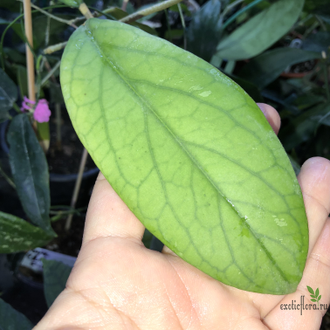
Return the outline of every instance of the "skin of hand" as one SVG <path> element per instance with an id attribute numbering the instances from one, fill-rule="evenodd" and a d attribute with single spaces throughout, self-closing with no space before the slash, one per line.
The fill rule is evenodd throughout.
<path id="1" fill-rule="evenodd" d="M 88 209 L 82 247 L 65 289 L 55 301 L 48 312 L 33 330 L 137 330 L 164 330 L 195 330 L 206 329 L 210 330 L 267 329 L 309 329 L 319 329 L 325 310 L 304 310 L 301 316 L 300 310 L 281 310 L 281 304 L 300 303 L 300 296 L 305 295 L 305 303 L 311 303 L 307 285 L 314 289 L 319 288 L 322 303 L 330 303 L 330 223 L 329 219 L 330 201 L 330 162 L 322 158 L 312 158 L 305 162 L 298 177 L 302 189 L 309 225 L 309 254 L 303 276 L 296 292 L 283 296 L 253 293 L 244 291 L 225 285 L 201 272 L 178 257 L 165 246 L 162 254 L 145 248 L 141 240 L 145 229 L 141 223 L 131 212 L 114 191 L 101 173 L 95 185 Z M 265 104 L 258 104 L 277 134 L 280 126 L 280 119 L 275 109 Z"/>

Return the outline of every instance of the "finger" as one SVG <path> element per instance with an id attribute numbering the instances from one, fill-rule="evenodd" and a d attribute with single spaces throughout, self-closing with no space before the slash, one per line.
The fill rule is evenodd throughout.
<path id="1" fill-rule="evenodd" d="M 275 307 L 271 313 L 264 318 L 264 323 L 271 329 L 295 330 L 302 329 L 319 329 L 323 316 L 326 312 L 330 299 L 330 282 L 328 281 L 330 274 L 330 219 L 328 219 L 319 238 L 316 243 L 307 261 L 303 277 L 296 292 L 287 296 Z M 315 293 L 317 288 L 319 290 L 318 294 L 319 300 L 319 304 L 315 301 L 311 301 L 311 299 L 318 300 L 311 296 L 311 293 L 308 291 L 307 286 L 311 287 Z"/>
<path id="2" fill-rule="evenodd" d="M 311 251 L 317 239 L 318 238 L 330 211 L 330 161 L 320 157 L 316 157 L 308 160 L 304 163 L 298 176 L 298 180 L 300 184 L 304 199 L 305 207 L 309 225 L 309 251 Z"/>
<path id="3" fill-rule="evenodd" d="M 114 237 L 131 238 L 141 240 L 145 229 L 141 222 L 140 222 L 119 197 L 104 177 L 102 173 L 100 172 L 95 184 L 88 208 L 86 219 L 83 243 L 84 244 L 94 239 L 102 237 Z"/>
<path id="4" fill-rule="evenodd" d="M 279 115 L 277 111 L 271 106 L 267 104 L 261 103 L 257 103 L 257 104 L 262 112 L 263 112 L 266 118 L 270 124 L 276 134 L 278 134 L 280 128 L 281 122 L 280 116 Z"/>

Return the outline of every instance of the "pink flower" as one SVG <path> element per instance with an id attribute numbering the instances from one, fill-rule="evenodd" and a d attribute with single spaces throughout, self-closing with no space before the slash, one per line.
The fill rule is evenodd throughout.
<path id="1" fill-rule="evenodd" d="M 44 122 L 48 122 L 51 114 L 51 111 L 49 110 L 48 103 L 46 99 L 40 99 L 37 104 L 33 113 L 34 118 L 37 122 L 41 123 Z M 24 99 L 22 103 L 21 111 L 23 111 L 27 110 L 32 112 L 33 110 L 33 106 L 36 102 L 29 99 L 25 96 L 24 95 Z"/>
<path id="2" fill-rule="evenodd" d="M 32 110 L 32 108 L 35 103 L 36 102 L 29 99 L 25 96 L 24 95 L 24 99 L 22 103 L 21 111 L 28 110 Z"/>
<path id="3" fill-rule="evenodd" d="M 35 120 L 40 123 L 44 122 L 48 122 L 51 114 L 51 111 L 49 110 L 48 103 L 46 99 L 40 99 L 37 105 L 33 114 Z"/>

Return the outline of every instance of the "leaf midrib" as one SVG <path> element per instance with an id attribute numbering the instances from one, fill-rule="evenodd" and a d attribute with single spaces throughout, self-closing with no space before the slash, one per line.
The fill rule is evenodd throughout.
<path id="1" fill-rule="evenodd" d="M 236 212 L 239 217 L 245 224 L 264 252 L 268 257 L 271 262 L 285 281 L 288 282 L 288 281 L 285 275 L 272 257 L 270 253 L 267 249 L 258 239 L 255 235 L 251 228 L 248 224 L 246 220 L 235 207 L 235 206 L 228 202 L 228 200 L 216 185 L 212 179 L 204 170 L 185 146 L 178 140 L 174 134 L 170 129 L 152 108 L 150 104 L 141 96 L 137 92 L 133 86 L 132 86 L 112 63 L 97 43 L 96 39 L 92 36 L 92 29 L 89 30 L 91 34 L 88 33 L 88 22 L 84 27 L 86 36 L 96 48 L 98 53 L 102 54 L 103 57 L 111 68 L 132 91 L 145 106 L 166 129 L 171 136 L 184 151 L 188 157 L 192 162 L 200 171 L 206 178 L 213 187 L 218 193 L 230 206 Z"/>

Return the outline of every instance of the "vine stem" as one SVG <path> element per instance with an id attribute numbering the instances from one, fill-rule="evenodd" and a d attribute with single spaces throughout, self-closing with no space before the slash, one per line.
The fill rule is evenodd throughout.
<path id="1" fill-rule="evenodd" d="M 170 7 L 177 4 L 183 0 L 168 0 L 150 7 L 144 9 L 134 13 L 125 17 L 120 20 L 122 22 L 127 23 L 138 20 L 142 17 L 149 15 L 155 12 L 161 11 Z"/>
<path id="2" fill-rule="evenodd" d="M 69 25 L 77 29 L 77 26 L 75 25 L 70 21 L 63 19 L 60 18 L 54 15 L 53 15 L 37 6 L 33 4 L 32 3 L 31 5 L 30 0 L 24 0 L 24 4 L 27 1 L 30 3 L 30 8 L 31 7 L 32 7 L 45 15 L 53 19 L 58 21 Z M 18 1 L 22 1 L 22 0 L 18 0 Z M 30 11 L 31 13 L 31 8 Z"/>
<path id="3" fill-rule="evenodd" d="M 88 153 L 86 149 L 84 149 L 81 159 L 78 174 L 75 185 L 73 195 L 71 200 L 70 209 L 74 209 L 75 206 L 77 201 L 79 192 L 86 163 L 87 159 Z M 65 231 L 69 231 L 71 227 L 73 214 L 71 212 L 68 217 L 65 224 Z"/>

